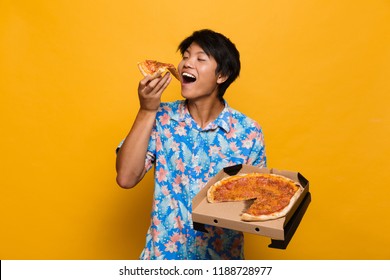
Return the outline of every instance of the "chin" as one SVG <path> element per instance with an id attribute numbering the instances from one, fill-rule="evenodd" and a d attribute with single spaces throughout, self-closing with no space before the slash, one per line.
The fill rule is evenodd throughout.
<path id="1" fill-rule="evenodd" d="M 184 97 L 185 99 L 189 99 L 194 96 L 193 95 L 192 93 L 191 95 L 191 91 L 187 90 L 184 89 L 184 91 L 182 88 L 181 93 L 182 97 Z"/>

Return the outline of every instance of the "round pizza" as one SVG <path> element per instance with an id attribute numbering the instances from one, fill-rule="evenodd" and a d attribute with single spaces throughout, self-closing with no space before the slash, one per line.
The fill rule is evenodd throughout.
<path id="1" fill-rule="evenodd" d="M 145 60 L 143 61 L 138 63 L 138 67 L 140 71 L 144 76 L 149 75 L 150 75 L 154 78 L 159 76 L 163 74 L 163 73 L 167 71 L 171 72 L 174 77 L 179 80 L 180 80 L 178 72 L 174 65 L 169 63 L 165 63 L 159 62 L 155 60 Z"/>
<path id="2" fill-rule="evenodd" d="M 285 216 L 288 213 L 303 190 L 303 187 L 298 183 L 284 176 L 274 174 L 252 173 L 247 174 L 240 174 L 224 178 L 210 187 L 207 192 L 207 198 L 208 202 L 213 203 L 239 201 L 254 200 L 250 206 L 241 216 L 241 220 L 246 221 L 263 221 L 275 219 Z"/>

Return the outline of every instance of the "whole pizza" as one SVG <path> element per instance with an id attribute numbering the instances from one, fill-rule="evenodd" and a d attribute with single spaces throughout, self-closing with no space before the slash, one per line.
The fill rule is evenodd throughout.
<path id="1" fill-rule="evenodd" d="M 241 220 L 246 221 L 265 221 L 280 218 L 286 215 L 292 207 L 304 188 L 298 183 L 288 178 L 281 175 L 258 173 L 249 173 L 236 175 L 224 178 L 210 187 L 207 192 L 207 198 L 208 202 L 213 203 L 239 201 L 254 200 L 250 206 L 241 216 Z"/>

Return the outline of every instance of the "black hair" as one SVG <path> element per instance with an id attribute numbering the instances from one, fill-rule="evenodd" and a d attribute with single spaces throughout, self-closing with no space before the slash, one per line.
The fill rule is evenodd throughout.
<path id="1" fill-rule="evenodd" d="M 182 56 L 188 48 L 194 42 L 198 44 L 208 56 L 212 56 L 217 62 L 216 75 L 220 74 L 228 77 L 226 81 L 219 85 L 218 90 L 218 96 L 220 100 L 223 100 L 223 96 L 226 90 L 230 85 L 239 75 L 241 66 L 240 61 L 240 55 L 235 45 L 226 36 L 208 29 L 205 29 L 193 32 L 193 34 L 182 41 L 178 48 Z"/>

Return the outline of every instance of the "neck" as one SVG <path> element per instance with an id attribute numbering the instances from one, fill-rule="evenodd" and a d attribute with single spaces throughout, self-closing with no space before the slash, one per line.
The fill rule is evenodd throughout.
<path id="1" fill-rule="evenodd" d="M 215 120 L 223 110 L 225 105 L 218 99 L 211 99 L 204 101 L 197 101 L 187 100 L 187 106 L 190 113 L 192 117 L 195 121 L 202 129 L 206 127 L 209 123 Z"/>

